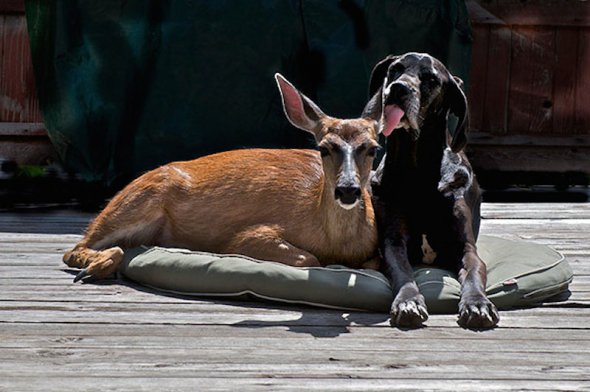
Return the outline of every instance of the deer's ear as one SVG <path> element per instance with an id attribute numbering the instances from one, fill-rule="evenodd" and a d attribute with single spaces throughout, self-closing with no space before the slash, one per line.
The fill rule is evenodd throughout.
<path id="1" fill-rule="evenodd" d="M 291 124 L 298 128 L 311 133 L 315 136 L 317 141 L 321 140 L 321 122 L 326 116 L 314 102 L 296 89 L 291 83 L 280 74 L 276 72 L 275 77 L 281 96 L 284 111 L 287 118 Z"/>

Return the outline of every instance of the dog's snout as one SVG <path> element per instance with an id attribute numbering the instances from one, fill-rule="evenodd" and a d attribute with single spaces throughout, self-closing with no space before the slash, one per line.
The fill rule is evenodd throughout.
<path id="1" fill-rule="evenodd" d="M 387 102 L 396 103 L 402 102 L 412 95 L 412 88 L 407 84 L 403 82 L 395 82 L 390 85 L 388 89 Z"/>
<path id="2" fill-rule="evenodd" d="M 352 204 L 356 202 L 361 196 L 361 191 L 360 187 L 356 186 L 340 186 L 335 189 L 335 198 L 345 204 Z"/>

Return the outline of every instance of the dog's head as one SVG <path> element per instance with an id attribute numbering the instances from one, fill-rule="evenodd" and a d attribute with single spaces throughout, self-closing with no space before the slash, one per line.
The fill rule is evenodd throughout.
<path id="1" fill-rule="evenodd" d="M 450 146 L 454 152 L 461 150 L 467 142 L 465 133 L 468 126 L 468 120 L 467 99 L 461 88 L 462 82 L 459 78 L 452 75 L 442 63 L 428 54 L 416 53 L 407 53 L 400 56 L 389 56 L 376 65 L 372 73 L 370 82 L 371 108 L 379 113 L 380 130 L 385 136 L 389 136 L 395 129 L 401 128 L 410 133 L 416 141 L 420 135 L 420 131 L 423 125 L 431 115 L 440 116 L 446 119 L 450 111 L 459 118 L 458 124 L 451 134 Z M 375 113 L 370 113 L 371 117 L 375 117 Z"/>

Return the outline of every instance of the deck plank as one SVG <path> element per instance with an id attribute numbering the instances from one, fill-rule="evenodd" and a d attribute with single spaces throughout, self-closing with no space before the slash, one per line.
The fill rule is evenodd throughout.
<path id="1" fill-rule="evenodd" d="M 56 391 L 73 390 L 71 385 L 76 385 L 76 390 L 93 391 L 106 390 L 120 392 L 153 391 L 155 386 L 165 386 L 166 391 L 207 390 L 221 391 L 236 389 L 243 391 L 257 391 L 261 390 L 280 391 L 299 391 L 303 390 L 332 391 L 350 390 L 355 391 L 390 391 L 394 390 L 415 391 L 431 390 L 435 391 L 541 391 L 553 392 L 558 391 L 586 391 L 590 385 L 588 381 L 573 381 L 565 380 L 549 383 L 543 380 L 496 380 L 492 383 L 488 380 L 471 380 L 466 373 L 462 379 L 445 380 L 433 379 L 417 381 L 414 377 L 386 380 L 377 377 L 372 379 L 348 377 L 344 375 L 329 378 L 293 377 L 275 377 L 273 373 L 259 375 L 255 377 L 232 378 L 218 377 L 213 373 L 204 377 L 189 377 L 175 376 L 172 369 L 171 374 L 164 377 L 153 377 L 147 371 L 145 377 L 113 377 L 103 374 L 93 375 L 86 372 L 72 380 L 72 375 L 39 379 L 16 376 L 8 376 L 0 381 L 0 387 L 8 386 L 14 390 L 43 391 Z"/>
<path id="2" fill-rule="evenodd" d="M 109 280 L 92 284 L 72 284 L 73 272 L 61 263 L 61 254 L 77 242 L 84 228 L 94 215 L 72 210 L 18 213 L 0 212 L 0 390 L 109 390 L 122 391 L 155 390 L 233 389 L 248 390 L 420 390 L 429 389 L 453 391 L 492 390 L 532 390 L 547 391 L 590 390 L 590 204 L 523 204 L 499 203 L 482 205 L 482 234 L 532 241 L 549 245 L 566 256 L 575 274 L 570 296 L 565 302 L 549 303 L 539 307 L 501 312 L 501 325 L 492 331 L 478 332 L 461 329 L 456 323 L 456 315 L 431 315 L 425 328 L 407 331 L 391 328 L 385 314 L 340 311 L 280 304 L 164 295 L 123 280 Z"/>

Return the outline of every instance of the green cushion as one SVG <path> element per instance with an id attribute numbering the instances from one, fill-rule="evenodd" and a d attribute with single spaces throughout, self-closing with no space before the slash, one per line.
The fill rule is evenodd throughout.
<path id="1" fill-rule="evenodd" d="M 370 270 L 353 270 L 341 266 L 298 268 L 277 263 L 257 260 L 239 255 L 223 255 L 177 249 L 153 247 L 149 248 L 144 247 L 126 251 L 126 259 L 121 269 L 124 276 L 139 283 L 162 291 L 186 295 L 235 297 L 250 294 L 259 298 L 291 303 L 306 304 L 331 308 L 388 312 L 392 301 L 392 293 L 387 279 L 378 272 Z M 546 246 L 522 241 L 513 241 L 483 235 L 478 242 L 479 253 L 486 262 L 488 270 L 487 295 L 501 309 L 535 305 L 566 290 L 573 277 L 572 271 L 564 256 Z M 415 270 L 415 278 L 426 301 L 430 313 L 456 313 L 461 287 L 454 273 L 436 268 L 422 267 Z"/>

